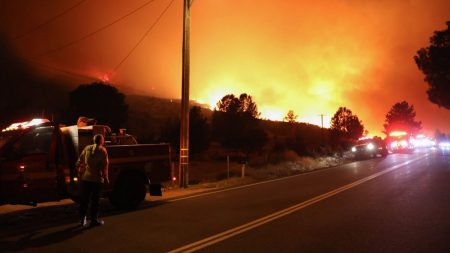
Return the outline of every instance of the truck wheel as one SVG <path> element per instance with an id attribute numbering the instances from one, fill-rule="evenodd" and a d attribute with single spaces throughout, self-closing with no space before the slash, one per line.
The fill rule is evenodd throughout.
<path id="1" fill-rule="evenodd" d="M 135 209 L 145 198 L 146 193 L 146 189 L 144 181 L 141 175 L 134 173 L 129 173 L 123 175 L 119 177 L 110 196 L 110 200 L 113 205 L 119 209 Z"/>

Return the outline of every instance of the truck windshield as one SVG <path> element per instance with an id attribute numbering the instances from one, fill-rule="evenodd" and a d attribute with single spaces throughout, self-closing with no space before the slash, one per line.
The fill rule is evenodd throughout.
<path id="1" fill-rule="evenodd" d="M 22 136 L 14 143 L 12 147 L 14 151 L 22 156 L 25 155 L 43 153 L 48 153 L 50 148 L 52 136 L 54 131 L 54 126 L 46 126 L 44 127 L 38 127 L 28 132 Z"/>
<path id="2" fill-rule="evenodd" d="M 370 143 L 374 142 L 373 141 L 372 139 L 365 139 L 363 140 L 359 140 L 357 143 L 357 145 L 362 145 Z"/>

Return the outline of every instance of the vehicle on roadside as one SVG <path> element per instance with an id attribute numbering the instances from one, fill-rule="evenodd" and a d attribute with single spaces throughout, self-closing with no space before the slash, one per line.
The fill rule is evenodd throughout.
<path id="1" fill-rule="evenodd" d="M 414 152 L 415 147 L 414 146 L 414 139 L 411 133 L 410 133 L 406 131 L 398 130 L 400 131 L 393 131 L 389 132 L 387 139 L 388 146 L 389 150 L 393 153 L 410 153 Z"/>
<path id="2" fill-rule="evenodd" d="M 97 125 L 80 127 L 76 126 L 59 126 L 45 119 L 33 119 L 32 121 L 17 123 L 11 125 L 0 133 L 0 203 L 25 204 L 35 205 L 40 202 L 60 200 L 66 198 L 79 199 L 80 191 L 80 176 L 75 164 L 80 153 L 87 145 L 92 144 L 92 138 L 96 133 L 105 135 L 105 146 L 108 152 L 109 160 L 109 172 L 110 184 L 104 185 L 102 195 L 109 198 L 113 205 L 121 209 L 129 209 L 134 208 L 145 199 L 147 191 L 153 196 L 162 194 L 161 189 L 163 182 L 172 181 L 171 160 L 171 148 L 169 144 L 137 144 L 134 138 L 127 134 L 115 135 L 111 133 L 109 127 L 102 125 Z"/>
<path id="3" fill-rule="evenodd" d="M 388 150 L 386 146 L 386 144 L 382 139 L 378 137 L 369 138 L 365 137 L 367 138 L 360 138 L 351 149 L 352 152 L 355 156 L 355 158 L 360 159 L 364 158 L 377 157 L 377 156 L 386 157 L 388 154 Z"/>
<path id="4" fill-rule="evenodd" d="M 438 150 L 440 154 L 445 155 L 450 155 L 450 140 L 445 138 L 446 139 L 441 139 L 438 144 Z"/>
<path id="5" fill-rule="evenodd" d="M 433 139 L 429 137 L 424 134 L 417 134 L 412 139 L 412 143 L 414 147 L 414 148 L 419 149 L 425 150 L 434 148 L 436 145 L 436 141 Z"/>

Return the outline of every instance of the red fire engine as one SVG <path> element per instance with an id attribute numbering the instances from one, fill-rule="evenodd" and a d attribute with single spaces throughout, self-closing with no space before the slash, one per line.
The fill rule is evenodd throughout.
<path id="1" fill-rule="evenodd" d="M 150 192 L 150 195 L 161 195 L 161 183 L 172 180 L 171 161 L 171 149 L 169 144 L 137 144 L 132 136 L 125 134 L 108 134 L 110 127 L 99 125 L 80 127 L 76 126 L 60 127 L 45 119 L 34 119 L 30 121 L 12 124 L 0 132 L 0 203 L 30 204 L 34 205 L 39 202 L 57 200 L 69 197 L 77 200 L 79 193 L 79 176 L 75 164 L 79 154 L 85 146 L 91 144 L 93 136 L 98 133 L 104 134 L 110 163 L 109 170 L 110 184 L 104 187 L 104 195 L 110 198 L 111 202 L 119 208 L 132 208 L 136 206 L 145 198 L 146 192 Z"/>
<path id="2" fill-rule="evenodd" d="M 389 150 L 394 153 L 410 153 L 414 151 L 413 138 L 413 137 L 409 132 L 405 131 L 396 131 L 398 130 L 389 132 L 388 136 L 386 139 L 388 146 Z"/>

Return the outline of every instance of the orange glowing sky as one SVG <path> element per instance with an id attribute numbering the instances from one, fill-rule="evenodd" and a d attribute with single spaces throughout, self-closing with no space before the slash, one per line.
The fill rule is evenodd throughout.
<path id="1" fill-rule="evenodd" d="M 420 47 L 426 46 L 433 31 L 445 29 L 445 21 L 450 20 L 450 0 L 359 0 L 313 1 L 291 0 L 278 1 L 260 0 L 194 0 L 191 12 L 191 98 L 213 105 L 227 93 L 249 93 L 257 103 L 263 118 L 281 120 L 289 110 L 295 110 L 299 121 L 320 124 L 320 113 L 325 115 L 325 127 L 339 106 L 346 106 L 359 116 L 370 133 L 380 135 L 385 115 L 394 103 L 405 100 L 414 105 L 417 112 L 417 119 L 422 121 L 425 132 L 431 133 L 436 129 L 450 133 L 450 112 L 428 102 L 426 95 L 427 85 L 412 58 Z M 110 73 L 130 50 L 171 0 L 156 0 L 143 9 L 104 31 L 64 49 L 34 59 L 42 63 L 83 75 L 100 78 L 106 75 L 116 85 L 134 93 L 173 98 L 181 97 L 181 50 L 182 0 L 176 0 L 143 42 L 115 73 Z M 55 2 L 50 0 L 37 3 L 22 0 L 4 4 L 1 27 L 23 58 L 30 58 L 84 36 L 143 4 L 148 0 L 109 1 L 93 0 L 87 1 L 48 25 L 19 39 L 14 38 L 78 2 L 77 0 Z"/>

